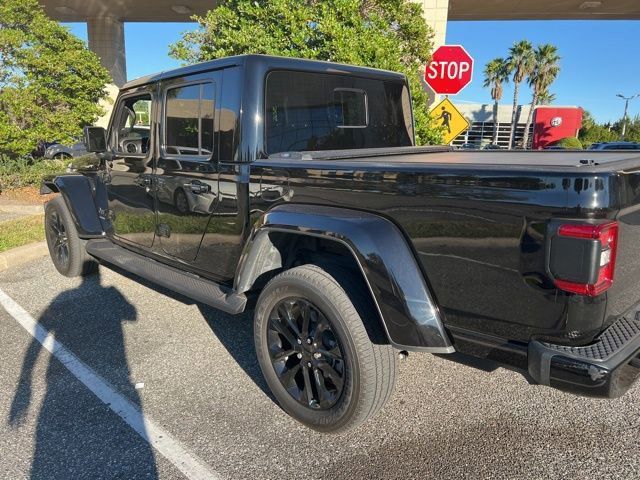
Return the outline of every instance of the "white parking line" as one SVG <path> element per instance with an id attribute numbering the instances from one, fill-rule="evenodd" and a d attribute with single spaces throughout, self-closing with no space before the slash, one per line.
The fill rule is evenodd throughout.
<path id="1" fill-rule="evenodd" d="M 43 327 L 26 311 L 10 297 L 0 289 L 0 303 L 9 314 L 30 334 L 92 392 L 146 441 L 191 480 L 211 480 L 220 478 L 209 467 L 193 454 L 186 450 L 181 444 L 142 413 L 139 408 L 119 393 L 105 380 L 97 374 L 63 345 L 55 339 L 53 335 Z"/>

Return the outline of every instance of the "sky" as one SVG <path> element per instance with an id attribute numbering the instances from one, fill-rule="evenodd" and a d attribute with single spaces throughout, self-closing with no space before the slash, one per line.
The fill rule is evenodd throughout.
<path id="1" fill-rule="evenodd" d="M 640 21 L 507 21 L 449 22 L 446 40 L 448 44 L 461 44 L 474 58 L 474 79 L 459 95 L 452 97 L 453 102 L 491 103 L 489 88 L 482 88 L 482 75 L 485 63 L 494 58 L 507 55 L 508 48 L 515 42 L 526 38 L 535 44 L 551 43 L 557 46 L 561 57 L 561 73 L 550 90 L 557 95 L 555 105 L 573 105 L 580 106 L 591 112 L 599 122 L 616 121 L 622 117 L 624 102 L 615 95 L 619 93 L 629 96 L 640 93 L 640 64 L 637 60 L 637 43 Z M 129 79 L 180 66 L 180 62 L 169 57 L 167 46 L 180 38 L 182 32 L 195 29 L 197 25 L 190 23 L 126 23 L 125 28 L 125 42 L 127 53 L 127 74 Z M 73 33 L 86 41 L 87 35 L 85 23 L 68 24 Z M 640 115 L 640 97 L 630 103 L 629 116 Z M 522 86 L 519 103 L 528 103 L 531 99 L 528 86 Z M 512 102 L 513 91 L 511 82 L 505 88 L 503 103 Z"/>

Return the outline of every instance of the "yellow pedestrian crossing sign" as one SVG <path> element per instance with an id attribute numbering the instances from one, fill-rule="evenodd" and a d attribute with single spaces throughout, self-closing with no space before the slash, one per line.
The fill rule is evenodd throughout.
<path id="1" fill-rule="evenodd" d="M 459 135 L 469 128 L 470 124 L 469 123 L 448 98 L 446 98 L 430 111 L 430 116 L 434 127 L 441 127 L 445 144 L 448 144 L 452 141 Z"/>

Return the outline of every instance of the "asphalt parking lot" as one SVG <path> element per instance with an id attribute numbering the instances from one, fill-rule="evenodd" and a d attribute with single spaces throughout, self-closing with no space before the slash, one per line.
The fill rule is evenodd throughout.
<path id="1" fill-rule="evenodd" d="M 520 374 L 502 369 L 487 372 L 426 354 L 413 354 L 401 363 L 396 392 L 381 414 L 369 423 L 341 435 L 321 435 L 292 421 L 271 399 L 253 353 L 251 312 L 239 317 L 229 316 L 102 267 L 99 276 L 83 280 L 60 277 L 46 258 L 0 274 L 0 289 L 54 338 L 44 342 L 55 355 L 70 352 L 127 403 L 145 416 L 141 427 L 153 430 L 146 441 L 124 418 L 117 404 L 100 400 L 18 322 L 15 308 L 10 314 L 0 306 L 0 479 L 38 478 L 55 479 L 83 478 L 162 479 L 197 478 L 198 474 L 222 479 L 353 478 L 639 478 L 640 392 L 636 386 L 623 398 L 612 401 L 579 398 L 538 386 L 530 386 Z M 186 463 L 202 467 L 191 476 Z"/>

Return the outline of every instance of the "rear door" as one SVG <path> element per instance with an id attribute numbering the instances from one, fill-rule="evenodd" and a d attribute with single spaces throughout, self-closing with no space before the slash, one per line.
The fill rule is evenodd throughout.
<path id="1" fill-rule="evenodd" d="M 194 262 L 211 213 L 215 210 L 218 198 L 217 145 L 216 126 L 218 121 L 216 115 L 221 76 L 219 72 L 210 72 L 192 77 L 173 79 L 163 82 L 161 89 L 163 101 L 161 144 L 157 165 L 156 206 L 158 214 L 157 223 L 157 232 L 163 252 L 170 257 L 189 263 Z"/>

